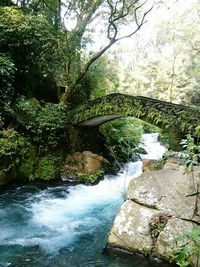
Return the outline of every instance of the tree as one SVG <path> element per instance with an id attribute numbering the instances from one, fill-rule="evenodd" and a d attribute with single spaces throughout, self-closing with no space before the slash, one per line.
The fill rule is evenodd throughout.
<path id="1" fill-rule="evenodd" d="M 112 45 L 121 40 L 132 36 L 139 30 L 146 21 L 146 17 L 152 8 L 152 6 L 143 12 L 145 3 L 138 0 L 131 1 L 127 0 L 123 0 L 119 1 L 115 0 L 100 0 L 82 1 L 69 1 L 66 8 L 65 17 L 69 18 L 71 13 L 71 18 L 77 19 L 73 31 L 66 33 L 69 37 L 69 59 L 67 65 L 67 75 L 68 83 L 61 99 L 61 103 L 73 102 L 73 96 L 76 91 L 76 87 L 85 76 L 91 65 L 107 51 Z M 107 41 L 100 50 L 92 54 L 82 65 L 80 61 L 82 49 L 81 48 L 83 43 L 84 35 L 90 24 L 93 23 L 97 19 L 101 19 L 106 25 L 106 29 Z M 121 35 L 121 29 L 131 23 L 133 24 L 131 31 Z M 73 66 L 74 63 L 78 65 Z"/>
<path id="2" fill-rule="evenodd" d="M 22 10 L 16 7 L 0 7 L 0 53 L 8 54 L 16 66 L 17 71 L 15 77 L 15 85 L 16 93 L 22 93 L 28 96 L 34 96 L 38 88 L 45 87 L 45 83 L 42 81 L 51 81 L 47 84 L 53 84 L 61 82 L 63 78 L 63 74 L 65 70 L 65 67 L 61 60 L 65 61 L 65 56 L 66 52 L 64 40 L 64 35 L 53 27 L 44 16 L 38 16 L 32 15 L 22 12 Z M 48 88 L 43 88 L 43 91 L 48 90 Z"/>
<path id="3" fill-rule="evenodd" d="M 154 28 L 143 28 L 141 32 L 137 33 L 135 45 L 129 48 L 128 54 L 130 59 L 128 64 L 123 61 L 123 57 L 120 59 L 122 67 L 120 78 L 121 82 L 120 88 L 121 92 L 137 95 L 142 95 L 177 103 L 187 104 L 191 101 L 197 103 L 197 99 L 199 87 L 199 69 L 200 63 L 199 50 L 200 45 L 199 38 L 200 34 L 199 29 L 199 1 L 195 0 L 190 1 L 186 6 L 183 1 L 179 0 L 174 3 L 174 5 L 168 6 L 165 10 L 165 17 L 159 18 L 158 13 L 156 16 L 158 21 L 152 17 L 150 23 Z M 126 51 L 122 51 L 123 55 L 127 60 Z M 158 8 L 158 12 L 163 13 L 163 9 Z M 193 96 L 189 102 L 187 95 Z M 147 34 L 149 37 L 145 38 Z"/>
<path id="4" fill-rule="evenodd" d="M 86 1 L 78 0 L 63 1 L 57 0 L 46 1 L 46 0 L 31 1 L 19 0 L 17 4 L 25 8 L 27 8 L 36 14 L 43 14 L 48 17 L 51 17 L 54 24 L 58 25 L 57 21 L 61 22 L 61 17 L 60 12 L 62 12 L 62 31 L 64 32 L 65 38 L 67 58 L 65 72 L 66 70 L 66 78 L 67 82 L 65 91 L 61 99 L 61 103 L 65 104 L 74 101 L 74 94 L 77 93 L 77 89 L 88 71 L 91 65 L 99 58 L 115 43 L 125 38 L 130 37 L 138 31 L 146 21 L 146 17 L 152 8 L 153 7 L 147 7 L 146 1 L 134 0 L 90 0 Z M 83 57 L 84 52 L 84 45 L 90 40 L 91 42 L 91 34 L 89 34 L 89 39 L 86 40 L 86 35 L 89 31 L 94 33 L 94 28 L 90 27 L 90 25 L 94 25 L 95 21 L 100 22 L 105 29 L 105 34 L 107 35 L 107 39 L 99 51 L 89 53 L 90 56 L 85 60 L 86 57 Z M 132 24 L 131 30 L 127 33 L 126 26 Z M 56 12 L 58 20 L 52 15 L 52 11 Z M 121 30 L 125 32 L 125 34 L 121 34 Z M 74 27 L 70 26 L 74 23 Z"/>

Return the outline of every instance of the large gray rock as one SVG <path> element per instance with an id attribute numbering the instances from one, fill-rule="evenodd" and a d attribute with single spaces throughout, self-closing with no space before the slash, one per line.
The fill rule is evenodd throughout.
<path id="1" fill-rule="evenodd" d="M 197 168 L 193 174 L 189 174 L 185 173 L 183 167 L 176 163 L 172 164 L 168 163 L 163 170 L 148 172 L 144 173 L 139 177 L 132 180 L 129 185 L 128 195 L 128 199 L 122 206 L 116 217 L 109 235 L 108 242 L 108 246 L 121 248 L 133 252 L 140 252 L 144 254 L 151 254 L 168 260 L 176 246 L 174 239 L 179 236 L 192 229 L 194 225 L 198 226 L 200 222 L 199 211 L 200 213 L 200 206 L 197 192 L 199 192 L 198 183 L 199 178 L 198 173 L 200 170 Z"/>
<path id="2" fill-rule="evenodd" d="M 192 230 L 193 226 L 193 224 L 191 222 L 182 220 L 182 219 L 172 217 L 168 222 L 165 228 L 160 233 L 155 244 L 155 248 L 154 249 L 157 255 L 159 255 L 167 259 L 172 253 L 175 248 L 177 248 L 178 245 L 182 245 L 182 243 L 180 240 L 177 244 L 174 241 L 176 238 L 182 235 L 186 232 Z"/>
<path id="3" fill-rule="evenodd" d="M 142 206 L 128 199 L 122 206 L 116 217 L 111 231 L 109 237 L 108 241 L 109 245 L 127 249 L 127 250 L 132 251 L 141 252 L 145 254 L 151 252 L 153 243 L 151 236 L 149 232 L 149 222 L 151 218 L 154 214 L 158 213 L 159 211 Z"/>
<path id="4" fill-rule="evenodd" d="M 132 179 L 129 185 L 128 195 L 128 199 L 132 200 L 145 206 L 148 206 L 156 209 L 170 212 L 170 214 L 180 218 L 192 220 L 194 216 L 194 212 L 196 205 L 196 195 L 193 193 L 197 192 L 197 177 L 194 178 L 192 173 L 186 174 L 182 166 L 176 166 L 176 168 L 168 168 L 160 170 L 156 172 L 152 172 L 144 173 L 139 177 L 135 179 Z M 200 218 L 197 218 L 198 222 Z"/>

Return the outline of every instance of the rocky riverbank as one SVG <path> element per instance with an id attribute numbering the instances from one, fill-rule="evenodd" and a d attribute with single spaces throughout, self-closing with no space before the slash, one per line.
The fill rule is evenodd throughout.
<path id="1" fill-rule="evenodd" d="M 191 230 L 195 226 L 199 226 L 200 222 L 200 215 L 199 183 L 199 176 L 200 168 L 196 167 L 192 173 L 185 173 L 184 166 L 181 166 L 178 160 L 171 159 L 167 161 L 162 170 L 144 172 L 141 176 L 131 180 L 129 186 L 127 199 L 119 211 L 114 221 L 113 226 L 110 232 L 108 240 L 108 248 L 119 248 L 131 252 L 137 252 L 166 260 L 169 260 L 174 250 L 180 246 L 181 242 L 174 242 L 175 238 L 182 235 L 187 231 Z"/>

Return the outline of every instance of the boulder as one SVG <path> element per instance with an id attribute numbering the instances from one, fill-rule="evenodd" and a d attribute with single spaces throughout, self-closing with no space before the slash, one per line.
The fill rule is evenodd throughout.
<path id="1" fill-rule="evenodd" d="M 88 151 L 83 151 L 82 154 L 83 159 L 83 163 L 84 173 L 87 174 L 93 174 L 97 171 L 101 169 L 103 164 L 103 157 L 97 154 L 93 154 L 92 152 Z"/>
<path id="2" fill-rule="evenodd" d="M 104 159 L 101 155 L 95 154 L 89 151 L 84 151 L 82 152 L 76 152 L 67 156 L 64 167 L 61 171 L 61 178 L 64 180 L 72 181 L 76 182 L 79 181 L 84 182 L 84 180 L 88 180 L 90 184 L 91 183 L 95 182 L 102 176 L 103 172 L 103 165 Z"/>
<path id="3" fill-rule="evenodd" d="M 174 161 L 167 164 L 163 170 L 144 172 L 141 176 L 131 180 L 128 191 L 128 196 L 126 201 L 122 206 L 115 219 L 108 239 L 108 247 L 119 248 L 132 252 L 138 252 L 154 256 L 168 260 L 171 256 L 173 251 L 177 246 L 174 241 L 175 238 L 182 235 L 189 230 L 200 224 L 200 204 L 198 196 L 199 188 L 199 176 L 200 169 L 196 168 L 193 173 L 185 173 L 184 168 Z"/>
<path id="4" fill-rule="evenodd" d="M 190 221 L 186 221 L 178 218 L 172 217 L 168 222 L 165 227 L 160 233 L 155 244 L 155 248 L 154 249 L 157 255 L 159 255 L 166 259 L 168 259 L 173 252 L 178 246 L 178 245 L 182 245 L 182 241 L 181 241 L 177 244 L 173 241 L 178 237 L 184 235 L 182 234 L 189 231 L 193 229 L 193 225 Z"/>
<path id="5" fill-rule="evenodd" d="M 192 220 L 194 215 L 194 211 L 196 206 L 196 195 L 193 194 L 197 191 L 197 178 L 193 177 L 192 173 L 188 174 L 184 173 L 184 169 L 183 166 L 175 166 L 177 167 L 163 169 L 155 172 L 150 172 L 144 173 L 139 177 L 130 181 L 128 193 L 128 199 L 140 204 L 146 206 L 154 208 L 158 210 L 166 211 L 170 212 L 170 214 L 183 219 Z M 199 223 L 199 217 L 198 220 Z"/>

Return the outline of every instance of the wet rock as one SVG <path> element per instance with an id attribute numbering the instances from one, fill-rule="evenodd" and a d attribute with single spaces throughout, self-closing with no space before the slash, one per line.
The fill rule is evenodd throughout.
<path id="1" fill-rule="evenodd" d="M 102 168 L 103 161 L 103 157 L 97 154 L 93 154 L 92 152 L 88 151 L 84 151 L 83 153 L 82 151 L 83 159 L 83 163 L 84 173 L 89 174 L 93 174 L 98 170 Z"/>

